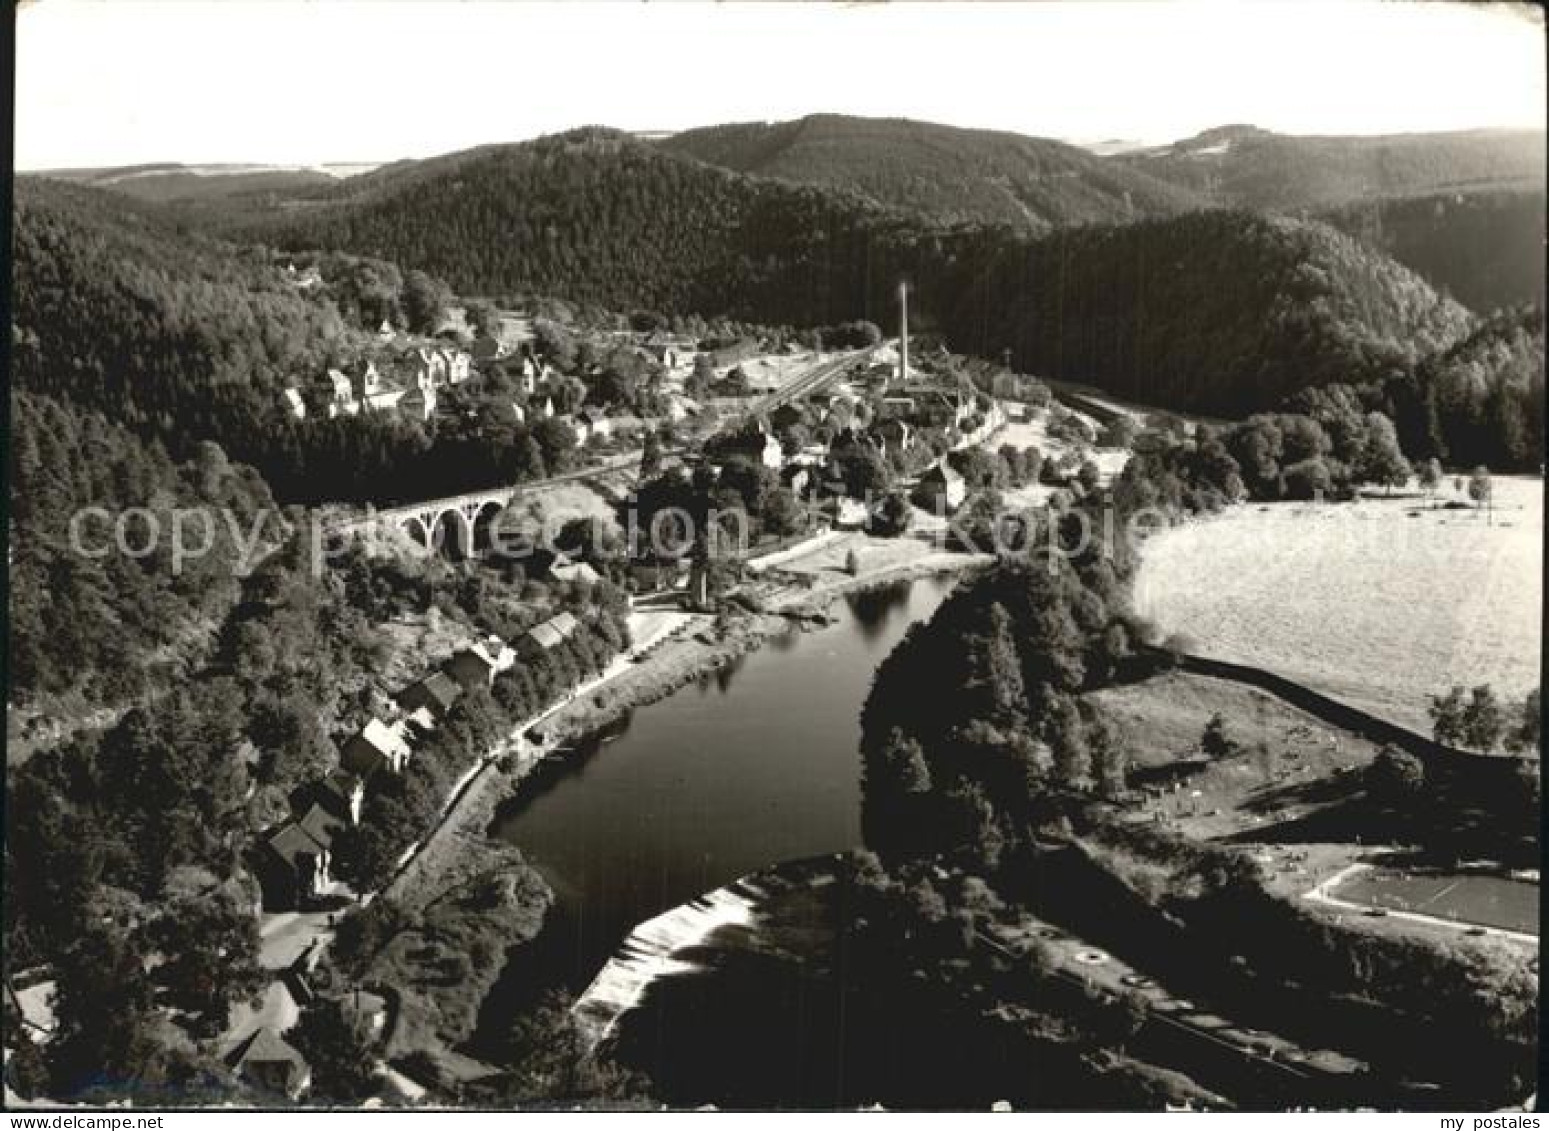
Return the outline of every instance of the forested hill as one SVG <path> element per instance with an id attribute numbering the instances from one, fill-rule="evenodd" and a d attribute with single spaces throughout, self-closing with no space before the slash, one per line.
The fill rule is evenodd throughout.
<path id="1" fill-rule="evenodd" d="M 1038 233 L 1062 225 L 1142 219 L 1210 207 L 1309 215 L 1325 220 L 1392 256 L 1477 312 L 1543 299 L 1545 135 L 1528 131 L 1472 131 L 1375 137 L 1294 137 L 1243 126 L 1223 126 L 1165 147 L 1103 157 L 1057 141 L 919 122 L 816 115 L 796 121 L 726 125 L 688 131 L 661 141 L 662 148 L 741 172 L 851 190 L 877 202 L 913 209 L 940 220 L 1003 223 Z"/>
<path id="2" fill-rule="evenodd" d="M 1141 402 L 1234 416 L 1273 406 L 1300 388 L 1336 382 L 1364 382 L 1407 371 L 1425 356 L 1466 334 L 1473 321 L 1466 309 L 1436 293 L 1419 275 L 1321 223 L 1216 210 L 1122 226 L 1067 229 L 1034 242 L 998 242 L 981 249 L 944 319 L 955 349 L 989 355 L 1008 348 L 1022 369 L 1064 377 L 1086 374 L 1092 382 Z"/>
<path id="3" fill-rule="evenodd" d="M 525 290 L 621 309 L 648 307 L 684 312 L 757 314 L 768 321 L 812 326 L 859 316 L 854 304 L 865 299 L 867 272 L 885 248 L 904 243 L 923 228 L 920 221 L 880 209 L 856 196 L 750 178 L 668 154 L 616 132 L 590 129 L 508 146 L 493 146 L 379 171 L 341 186 L 329 199 L 249 228 L 246 234 L 290 248 L 335 248 L 381 256 L 444 278 L 462 293 L 495 294 Z"/>
<path id="4" fill-rule="evenodd" d="M 1542 306 L 1545 300 L 1545 193 L 1541 190 L 1503 190 L 1388 199 L 1348 205 L 1320 214 L 1320 218 L 1394 257 L 1478 313 L 1486 313 L 1528 302 Z"/>
<path id="5" fill-rule="evenodd" d="M 919 325 L 944 331 L 954 348 L 992 357 L 1008 349 L 1026 370 L 1087 381 L 1170 407 L 1230 414 L 1268 406 L 1305 384 L 1364 379 L 1410 364 L 1468 332 L 1469 316 L 1411 272 L 1324 225 L 1220 211 L 1112 225 L 1059 228 L 1041 238 L 998 226 L 936 226 L 911 213 L 883 209 L 858 196 L 732 173 L 681 158 L 615 133 L 589 131 L 441 159 L 439 166 L 388 170 L 360 180 L 370 188 L 258 230 L 284 246 L 336 248 L 391 259 L 444 278 L 463 293 L 550 293 L 621 309 L 639 308 L 813 326 L 862 317 L 892 325 L 896 280 L 911 279 Z"/>
<path id="6" fill-rule="evenodd" d="M 207 201 L 251 194 L 298 194 L 335 184 L 338 176 L 322 168 L 251 165 L 215 165 L 193 166 L 173 163 L 140 166 L 51 170 L 38 173 L 39 177 L 110 189 L 139 200 L 152 202 Z"/>
<path id="7" fill-rule="evenodd" d="M 1280 135 L 1248 126 L 1225 126 L 1161 148 L 1124 153 L 1107 159 L 1186 189 L 1213 205 L 1309 216 L 1325 220 L 1411 267 L 1440 289 L 1479 313 L 1544 299 L 1545 133 L 1521 130 L 1482 130 L 1369 137 L 1307 137 Z"/>
<path id="8" fill-rule="evenodd" d="M 1146 172 L 1102 158 L 1066 143 L 1005 132 L 965 129 L 902 119 L 874 119 L 822 114 L 787 122 L 730 124 L 682 132 L 659 143 L 664 149 L 736 171 L 853 191 L 879 203 L 917 210 L 939 219 L 1001 223 L 1037 231 L 1065 224 L 1123 220 L 1176 213 L 1206 205 L 1205 199 L 1191 190 L 1155 179 Z"/>
<path id="9" fill-rule="evenodd" d="M 1527 307 L 1503 312 L 1480 325 L 1463 340 L 1424 362 L 1418 372 L 1418 381 L 1434 408 L 1438 445 L 1451 462 L 1460 466 L 1482 464 L 1528 469 L 1542 465 L 1544 446 L 1545 366 L 1544 315 L 1541 308 Z"/>
<path id="10" fill-rule="evenodd" d="M 1407 197 L 1432 193 L 1508 189 L 1545 190 L 1545 133 L 1525 130 L 1482 130 L 1361 137 L 1353 136 L 1322 137 L 1281 135 L 1247 126 L 1225 126 L 1164 147 L 1120 154 L 1106 159 L 1193 192 L 1218 205 L 1285 212 L 1324 209 L 1387 197 Z"/>
<path id="11" fill-rule="evenodd" d="M 23 177 L 17 181 L 13 236 L 13 379 L 16 385 L 108 412 L 116 422 L 169 439 L 218 438 L 226 443 L 234 420 L 272 415 L 283 379 L 314 370 L 346 338 L 346 329 L 334 305 L 309 300 L 288 286 L 266 252 L 243 252 L 185 230 L 158 210 L 102 190 Z"/>

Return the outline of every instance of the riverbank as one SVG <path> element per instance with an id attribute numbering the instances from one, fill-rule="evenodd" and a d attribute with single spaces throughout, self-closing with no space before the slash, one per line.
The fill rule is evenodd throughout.
<path id="1" fill-rule="evenodd" d="M 1126 1000 L 1140 992 L 1122 980 L 1128 969 L 1116 962 L 1088 968 L 1078 956 L 1092 951 L 1082 940 L 1060 933 L 1058 942 L 1047 941 L 1048 924 L 1022 915 L 988 915 L 974 941 L 944 964 L 924 949 L 883 959 L 866 936 L 863 906 L 878 897 L 856 887 L 852 853 L 790 859 L 742 877 L 639 924 L 573 1007 L 588 1037 L 621 1063 L 648 1073 L 668 1106 L 837 1108 L 941 1106 L 973 1110 L 1002 1100 L 1021 1108 L 1160 1109 L 1168 1103 L 1228 1108 L 1228 1101 L 1165 1066 L 1170 1049 L 1152 1049 L 1141 1059 L 1115 1047 L 1096 1057 L 1083 1033 L 1113 1031 L 1112 1010 L 1099 999 Z M 1049 967 L 1009 969 L 1006 960 L 1033 948 L 1048 956 Z M 1077 1030 L 1064 1023 L 1070 1015 L 1085 1019 Z"/>
<path id="2" fill-rule="evenodd" d="M 550 716 L 548 730 L 555 741 L 574 742 L 617 723 L 632 710 L 657 702 L 755 651 L 771 640 L 794 631 L 815 631 L 827 626 L 830 606 L 845 597 L 889 585 L 930 577 L 965 576 L 991 564 L 990 555 L 968 555 L 937 551 L 902 562 L 888 562 L 852 575 L 840 569 L 816 563 L 817 553 L 782 564 L 743 588 L 760 612 L 741 609 L 722 618 L 698 617 L 696 627 L 665 643 L 650 656 L 594 694 L 580 696 Z M 841 553 L 834 545 L 825 543 L 820 551 L 825 556 Z"/>
<path id="3" fill-rule="evenodd" d="M 416 1050 L 468 1073 L 486 1069 L 453 1050 L 468 1047 L 480 1010 L 511 963 L 527 966 L 536 960 L 528 945 L 553 925 L 554 881 L 538 874 L 521 851 L 490 835 L 503 804 L 520 795 L 546 752 L 615 723 L 635 708 L 667 698 L 682 687 L 726 668 L 771 641 L 831 623 L 830 605 L 848 595 L 935 575 L 955 575 L 983 563 L 918 545 L 904 560 L 854 574 L 807 563 L 821 575 L 802 577 L 784 572 L 751 580 L 719 617 L 665 610 L 641 611 L 633 619 L 634 645 L 594 679 L 578 687 L 566 701 L 514 728 L 503 742 L 486 753 L 448 802 L 439 824 L 426 835 L 378 897 L 427 925 L 435 917 L 456 912 L 460 892 L 493 885 L 512 893 L 461 932 L 481 942 L 479 958 L 471 964 L 457 963 L 459 976 L 439 983 L 421 976 L 423 963 L 409 961 L 411 937 L 373 970 L 375 984 L 389 988 L 407 979 L 411 992 L 401 993 L 383 1053 L 394 1060 Z M 538 745 L 528 739 L 534 729 L 543 732 Z M 556 862 L 544 851 L 545 868 Z"/>

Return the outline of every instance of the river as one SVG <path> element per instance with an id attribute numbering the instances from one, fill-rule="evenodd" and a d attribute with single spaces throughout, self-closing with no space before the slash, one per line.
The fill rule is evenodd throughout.
<path id="1" fill-rule="evenodd" d="M 662 701 L 636 711 L 611 732 L 583 743 L 563 761 L 544 764 L 497 819 L 495 834 L 521 849 L 554 889 L 557 901 L 541 937 L 516 956 L 489 1005 L 492 1012 L 516 1009 L 546 987 L 581 992 L 636 925 L 748 873 L 781 861 L 850 849 L 861 842 L 859 714 L 875 669 L 912 623 L 930 616 L 956 582 L 934 577 L 853 594 L 834 605 L 835 623 L 816 631 L 793 631 Z"/>

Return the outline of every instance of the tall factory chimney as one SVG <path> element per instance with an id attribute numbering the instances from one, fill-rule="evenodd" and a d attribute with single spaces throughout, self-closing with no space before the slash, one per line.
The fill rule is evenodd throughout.
<path id="1" fill-rule="evenodd" d="M 899 374 L 901 383 L 906 383 L 908 379 L 908 367 L 909 363 L 908 346 L 908 327 L 907 282 L 900 281 L 898 289 L 900 305 L 900 361 Z"/>

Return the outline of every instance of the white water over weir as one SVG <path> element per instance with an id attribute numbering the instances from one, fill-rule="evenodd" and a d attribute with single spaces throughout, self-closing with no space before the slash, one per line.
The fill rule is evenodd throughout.
<path id="1" fill-rule="evenodd" d="M 752 926 L 756 907 L 769 893 L 766 873 L 740 879 L 646 921 L 635 928 L 572 1007 L 592 1049 L 612 1035 L 620 1019 L 640 1004 L 649 985 L 658 979 L 696 971 L 702 967 L 678 957 L 681 952 L 704 944 L 716 930 L 729 925 Z"/>

